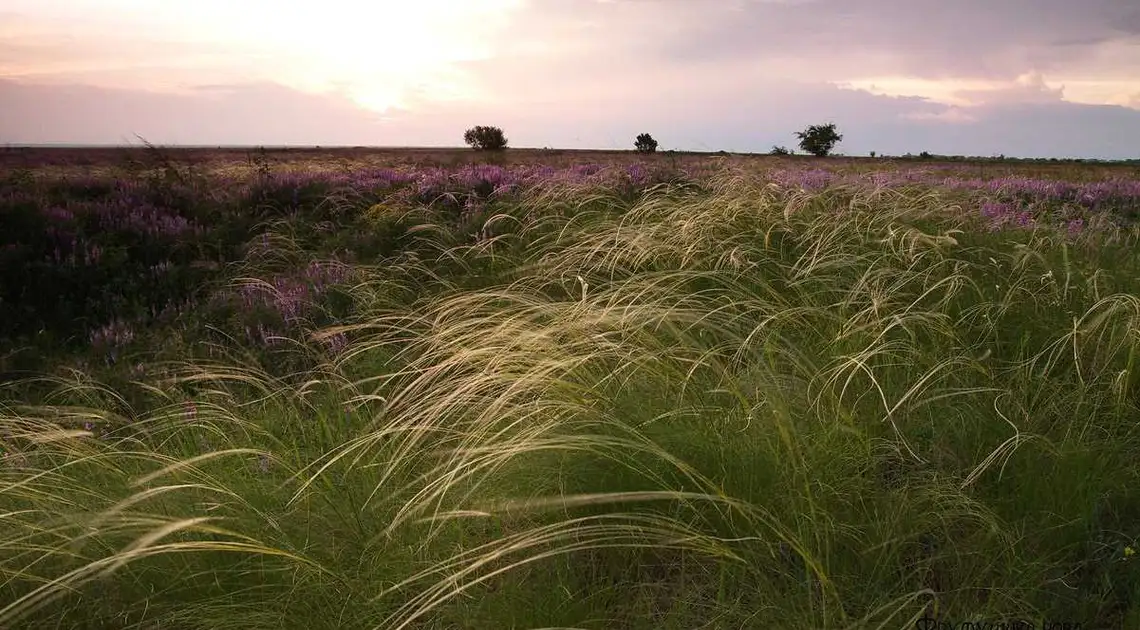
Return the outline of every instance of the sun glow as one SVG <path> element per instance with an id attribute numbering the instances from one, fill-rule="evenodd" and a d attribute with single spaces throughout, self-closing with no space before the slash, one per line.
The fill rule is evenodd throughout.
<path id="1" fill-rule="evenodd" d="M 429 98 L 436 92 L 452 96 L 467 89 L 453 65 L 492 56 L 495 36 L 524 0 L 326 0 L 319 2 L 252 0 L 170 0 L 160 3 L 136 0 L 13 0 L 15 13 L 22 15 L 26 40 L 53 54 L 31 59 L 9 73 L 28 76 L 70 73 L 80 68 L 86 74 L 162 64 L 176 69 L 185 80 L 233 75 L 236 66 L 247 81 L 273 81 L 304 91 L 338 91 L 364 107 L 378 111 L 405 105 L 412 95 Z M 155 46 L 138 45 L 139 39 L 155 41 Z"/>

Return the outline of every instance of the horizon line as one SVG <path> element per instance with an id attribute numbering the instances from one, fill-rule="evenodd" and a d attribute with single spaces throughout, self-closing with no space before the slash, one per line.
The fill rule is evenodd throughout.
<path id="1" fill-rule="evenodd" d="M 470 147 L 451 145 L 371 145 L 319 144 L 178 144 L 78 143 L 55 142 L 41 143 L 11 143 L 5 142 L 0 144 L 5 150 L 14 149 L 145 149 L 150 148 L 189 149 L 265 149 L 281 150 L 296 149 L 323 150 L 344 149 L 367 150 L 440 151 L 477 152 Z M 929 158 L 922 158 L 920 154 L 909 153 L 901 155 L 876 154 L 877 156 L 834 153 L 826 157 L 870 159 L 951 159 L 988 160 L 1075 161 L 1130 164 L 1140 162 L 1140 157 L 1115 159 L 1086 157 L 1033 157 L 1000 155 L 984 156 L 929 154 Z M 741 156 L 800 158 L 817 157 L 806 153 L 797 153 L 775 156 L 769 153 L 716 150 L 663 149 L 655 152 L 661 154 L 736 155 Z M 637 149 L 530 147 L 508 147 L 503 151 L 546 151 L 596 153 L 637 153 Z"/>

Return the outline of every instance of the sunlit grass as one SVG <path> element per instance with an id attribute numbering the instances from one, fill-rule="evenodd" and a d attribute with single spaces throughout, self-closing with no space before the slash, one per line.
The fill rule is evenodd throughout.
<path id="1" fill-rule="evenodd" d="M 416 214 L 374 220 L 410 222 L 415 247 L 352 270 L 353 317 L 282 343 L 304 368 L 289 375 L 237 342 L 219 342 L 217 358 L 151 366 L 128 398 L 79 374 L 56 381 L 49 403 L 0 409 L 0 627 L 236 628 L 905 628 L 927 613 L 951 620 L 1026 618 L 1116 627 L 1137 625 L 1140 576 L 1124 551 L 1140 537 L 1137 407 L 1140 316 L 1133 233 L 1107 225 L 1074 238 L 1060 228 L 991 232 L 953 197 L 934 190 L 839 186 L 815 194 L 773 185 L 758 172 L 730 167 L 702 185 L 661 185 L 632 200 L 563 182 L 533 187 L 521 200 L 487 210 L 473 237 Z M 230 273 L 239 288 L 307 262 L 303 238 L 283 222 Z M 336 334 L 348 341 L 334 356 L 321 345 Z"/>

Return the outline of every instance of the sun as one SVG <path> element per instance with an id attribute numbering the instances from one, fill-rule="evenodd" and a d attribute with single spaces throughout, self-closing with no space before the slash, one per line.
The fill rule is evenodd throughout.
<path id="1" fill-rule="evenodd" d="M 362 84 L 349 87 L 346 91 L 346 96 L 355 104 L 362 108 L 379 113 L 386 113 L 392 110 L 406 107 L 406 99 L 401 91 L 382 86 L 371 86 Z"/>
<path id="2" fill-rule="evenodd" d="M 71 0 L 73 13 L 90 18 L 82 33 L 85 49 L 76 48 L 68 62 L 98 66 L 92 72 L 109 68 L 168 67 L 186 77 L 201 76 L 204 83 L 216 83 L 221 75 L 240 82 L 272 82 L 311 92 L 339 92 L 366 109 L 383 112 L 404 105 L 410 99 L 463 97 L 467 88 L 458 68 L 465 62 L 491 58 L 516 10 L 529 0 L 322 0 L 314 3 L 271 0 L 167 0 L 159 4 L 138 0 Z M 75 31 L 74 18 L 54 14 L 31 0 L 13 0 L 27 5 L 27 13 L 57 32 Z M 146 33 L 147 46 L 129 46 L 128 33 Z M 95 50 L 97 55 L 80 53 Z"/>

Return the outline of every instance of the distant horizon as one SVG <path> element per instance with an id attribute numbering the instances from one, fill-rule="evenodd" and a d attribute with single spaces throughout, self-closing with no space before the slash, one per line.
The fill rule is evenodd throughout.
<path id="1" fill-rule="evenodd" d="M 450 151 L 491 154 L 495 151 L 477 152 L 469 147 L 454 145 L 412 145 L 400 146 L 392 145 L 306 144 L 164 144 L 152 143 L 148 144 L 76 143 L 0 143 L 0 147 L 7 149 L 135 149 L 144 150 L 150 147 L 165 149 L 261 149 L 274 150 L 285 149 L 338 150 L 336 149 L 391 151 Z M 912 152 L 900 154 L 851 154 L 838 151 L 829 156 L 818 157 L 799 150 L 789 155 L 774 155 L 768 152 L 711 150 L 658 149 L 654 154 L 659 155 L 673 153 L 718 155 L 723 154 L 756 157 L 781 157 L 822 159 L 837 158 L 859 158 L 868 159 L 907 158 L 921 160 L 920 153 Z M 1111 159 L 1090 157 L 1060 157 L 1048 156 L 939 154 L 930 152 L 930 159 L 943 158 L 978 160 L 1073 161 L 1128 164 L 1140 161 L 1140 157 Z M 561 151 L 587 153 L 637 153 L 636 149 L 603 148 L 510 146 L 504 151 Z"/>

